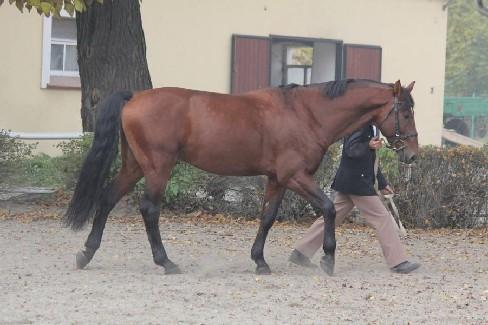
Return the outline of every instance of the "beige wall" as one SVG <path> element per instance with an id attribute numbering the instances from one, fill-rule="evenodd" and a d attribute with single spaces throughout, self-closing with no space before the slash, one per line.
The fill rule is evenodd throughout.
<path id="1" fill-rule="evenodd" d="M 415 79 L 416 119 L 422 144 L 440 144 L 441 140 L 447 13 L 441 8 L 446 1 L 436 0 L 250 0 L 245 1 L 225 0 L 178 0 L 180 1 L 165 1 L 164 7 L 159 1 L 146 1 L 142 3 L 143 22 L 148 46 L 148 60 L 154 87 L 171 85 L 206 90 L 228 92 L 230 88 L 231 33 L 265 36 L 276 35 L 338 39 L 348 43 L 379 45 L 383 48 L 382 69 L 382 81 L 393 82 L 400 78 L 405 85 Z"/>
<path id="2" fill-rule="evenodd" d="M 16 132 L 73 132 L 81 130 L 81 120 L 79 112 L 81 106 L 80 101 L 80 91 L 72 90 L 41 89 L 42 37 L 42 18 L 36 13 L 22 14 L 14 7 L 4 3 L 0 9 L 0 42 L 2 49 L 0 53 L 0 128 L 9 129 Z M 41 141 L 39 145 L 39 151 L 54 152 L 53 141 Z"/>
<path id="3" fill-rule="evenodd" d="M 266 36 L 271 34 L 289 36 L 340 39 L 347 43 L 378 45 L 383 48 L 382 69 L 383 82 L 392 82 L 399 78 L 405 84 L 415 79 L 416 120 L 422 144 L 440 144 L 441 140 L 447 13 L 441 8 L 445 1 L 437 0 L 219 0 L 186 0 L 166 1 L 143 1 L 141 5 L 143 23 L 146 37 L 148 61 L 154 87 L 175 86 L 223 92 L 229 92 L 230 86 L 231 34 L 242 34 Z M 36 14 L 18 14 L 14 6 L 3 5 L 0 9 L 0 43 L 4 45 L 0 55 L 0 127 L 27 132 L 58 131 L 79 131 L 81 127 L 79 91 L 67 90 L 40 89 L 41 67 L 42 22 Z"/>

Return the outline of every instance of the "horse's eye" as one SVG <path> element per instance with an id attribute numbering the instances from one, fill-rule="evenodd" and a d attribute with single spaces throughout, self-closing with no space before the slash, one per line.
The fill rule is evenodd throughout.
<path id="1" fill-rule="evenodd" d="M 405 120 L 406 119 L 409 119 L 410 118 L 410 114 L 408 114 L 404 115 Z"/>

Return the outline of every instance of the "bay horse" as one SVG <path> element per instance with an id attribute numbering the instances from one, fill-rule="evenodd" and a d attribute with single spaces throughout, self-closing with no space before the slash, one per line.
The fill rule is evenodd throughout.
<path id="1" fill-rule="evenodd" d="M 266 237 L 275 220 L 279 206 L 287 189 L 294 191 L 308 201 L 318 213 L 325 216 L 325 235 L 321 265 L 327 274 L 333 275 L 335 260 L 335 207 L 314 180 L 313 176 L 329 146 L 344 136 L 369 123 L 376 125 L 399 154 L 399 159 L 407 164 L 413 161 L 418 151 L 417 133 L 414 120 L 412 91 L 414 82 L 405 88 L 399 82 L 388 84 L 368 80 L 347 79 L 319 84 L 263 89 L 237 95 L 231 95 L 177 88 L 161 88 L 137 92 L 121 91 L 110 96 L 99 105 L 94 138 L 91 148 L 83 164 L 75 190 L 64 219 L 65 224 L 77 231 L 94 216 L 92 228 L 83 248 L 76 256 L 77 268 L 84 268 L 90 261 L 99 247 L 108 214 L 123 195 L 129 192 L 141 178 L 145 177 L 145 190 L 140 202 L 140 208 L 155 264 L 165 267 L 166 274 L 181 272 L 178 266 L 169 259 L 162 243 L 159 227 L 161 197 L 176 162 L 180 160 L 206 171 L 221 175 L 244 176 L 266 175 L 267 180 L 260 224 L 251 252 L 251 257 L 257 265 L 256 273 L 268 275 L 271 271 L 263 256 Z M 120 136 L 122 165 L 113 181 L 108 181 L 111 166 L 117 154 Z"/>

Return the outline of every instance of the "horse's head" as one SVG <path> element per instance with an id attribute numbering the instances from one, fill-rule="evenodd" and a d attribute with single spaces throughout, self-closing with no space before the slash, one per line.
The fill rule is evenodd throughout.
<path id="1" fill-rule="evenodd" d="M 405 163 L 412 163 L 418 152 L 418 140 L 413 111 L 414 103 L 411 93 L 415 82 L 410 83 L 406 88 L 402 87 L 399 79 L 393 86 L 393 97 L 386 105 L 377 116 L 374 122 L 378 127 L 386 138 L 391 148 L 398 153 L 401 161 Z"/>

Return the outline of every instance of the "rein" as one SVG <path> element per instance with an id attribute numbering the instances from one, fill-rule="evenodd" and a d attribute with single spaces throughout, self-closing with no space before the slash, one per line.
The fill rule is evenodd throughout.
<path id="1" fill-rule="evenodd" d="M 405 140 L 412 137 L 417 137 L 418 133 L 407 134 L 403 135 L 400 130 L 399 109 L 399 104 L 402 103 L 395 95 L 394 102 L 392 108 L 384 120 L 380 123 L 378 127 L 379 127 L 388 119 L 392 112 L 396 113 L 395 114 L 395 134 L 392 136 L 385 136 L 388 142 L 386 146 L 390 149 L 396 152 L 402 150 L 407 146 Z"/>

